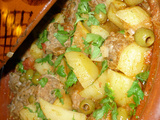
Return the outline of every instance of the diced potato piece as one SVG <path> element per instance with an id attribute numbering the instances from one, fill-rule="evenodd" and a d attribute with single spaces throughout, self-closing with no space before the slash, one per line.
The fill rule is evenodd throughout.
<path id="1" fill-rule="evenodd" d="M 102 27 L 94 25 L 92 25 L 91 28 L 91 33 L 97 34 L 104 38 L 105 39 L 109 36 L 109 32 L 102 28 Z"/>
<path id="2" fill-rule="evenodd" d="M 55 21 L 54 22 L 60 23 L 64 23 L 64 18 L 65 18 L 63 14 L 61 13 L 59 13 L 54 16 Z"/>
<path id="3" fill-rule="evenodd" d="M 116 110 L 118 111 L 117 120 L 129 120 L 129 117 L 128 112 L 125 108 L 121 107 L 120 107 Z"/>
<path id="4" fill-rule="evenodd" d="M 76 31 L 75 31 L 72 45 L 76 45 L 78 47 L 82 50 L 84 50 L 84 43 L 83 45 L 84 40 L 81 38 L 84 38 L 85 39 L 88 32 L 89 34 L 89 31 L 83 26 L 82 22 L 78 22 L 76 27 Z"/>
<path id="5" fill-rule="evenodd" d="M 115 0 L 114 2 L 113 0 L 113 3 L 118 10 L 123 9 L 127 7 L 126 3 L 123 3 L 125 2 Z"/>
<path id="6" fill-rule="evenodd" d="M 125 74 L 125 75 L 130 76 L 132 77 L 141 72 L 145 70 L 147 66 L 145 63 L 145 53 L 150 49 L 148 48 L 141 47 L 134 42 L 135 43 L 133 43 L 128 46 L 121 52 L 117 67 L 117 69 L 118 69 Z"/>
<path id="7" fill-rule="evenodd" d="M 68 110 L 72 110 L 72 102 L 70 96 L 66 94 L 64 94 L 62 99 L 63 99 L 64 104 L 61 103 L 59 99 L 56 99 L 54 103 L 52 104 L 63 108 L 64 108 Z"/>
<path id="8" fill-rule="evenodd" d="M 106 10 L 108 11 L 110 4 L 116 0 L 106 0 L 105 6 L 106 4 Z"/>
<path id="9" fill-rule="evenodd" d="M 43 63 L 36 63 L 35 62 L 34 67 L 41 75 L 46 74 L 49 72 L 47 71 L 52 71 L 53 69 L 54 68 L 50 65 L 48 64 L 50 63 L 47 62 Z"/>
<path id="10" fill-rule="evenodd" d="M 39 100 L 41 108 L 43 112 L 47 119 L 54 120 L 72 120 L 74 118 L 76 120 L 86 120 L 86 116 L 85 114 L 72 111 L 70 111 L 66 109 L 59 107 L 55 105 L 53 105 L 46 101 L 40 98 Z"/>
<path id="11" fill-rule="evenodd" d="M 141 27 L 143 27 L 150 28 L 151 24 L 151 19 L 150 17 L 145 10 L 144 11 L 141 7 L 137 6 L 134 6 L 136 7 L 131 7 L 121 10 L 117 11 L 116 16 L 117 14 L 118 19 L 119 18 L 127 24 L 127 25 L 125 26 L 127 30 L 129 28 L 131 27 L 135 30 Z"/>
<path id="12" fill-rule="evenodd" d="M 128 77 L 121 73 L 116 72 L 109 69 L 108 70 L 107 80 L 109 84 L 109 85 L 110 86 L 114 93 L 115 101 L 116 102 L 118 106 L 125 106 L 130 103 L 133 103 L 133 98 L 131 97 L 127 97 L 127 92 L 131 87 L 134 80 Z"/>
<path id="13" fill-rule="evenodd" d="M 38 58 L 42 58 L 43 54 L 43 50 L 39 49 L 35 43 L 34 42 L 31 46 L 30 50 L 30 54 L 34 57 L 33 58 L 37 59 Z"/>
<path id="14" fill-rule="evenodd" d="M 105 92 L 104 89 L 105 85 L 107 82 L 107 76 L 108 74 L 106 70 L 93 84 L 83 90 L 79 93 L 82 97 L 87 98 L 91 98 L 97 100 L 102 98 L 105 96 Z"/>
<path id="15" fill-rule="evenodd" d="M 124 29 L 123 24 L 121 20 L 121 19 L 116 16 L 117 10 L 117 9 L 113 3 L 111 3 L 109 7 L 108 14 L 108 16 L 109 20 L 119 27 L 120 29 Z"/>
<path id="16" fill-rule="evenodd" d="M 31 104 L 26 107 L 30 108 L 33 112 L 31 112 L 27 109 L 23 108 L 20 112 L 20 114 L 19 112 L 20 116 L 21 120 L 43 120 L 37 116 L 37 113 L 32 113 L 36 111 L 36 106 L 33 104 Z"/>
<path id="17" fill-rule="evenodd" d="M 99 70 L 97 66 L 90 60 L 92 59 L 90 59 L 82 53 L 80 52 L 72 52 L 74 51 L 65 53 L 65 56 L 69 65 L 74 68 L 73 69 L 73 70 L 79 81 L 83 87 L 84 88 L 85 88 L 92 84 L 98 76 L 99 74 Z"/>
<path id="18" fill-rule="evenodd" d="M 129 6 L 133 6 L 138 5 L 138 4 L 143 2 L 145 0 L 124 0 L 125 3 Z"/>

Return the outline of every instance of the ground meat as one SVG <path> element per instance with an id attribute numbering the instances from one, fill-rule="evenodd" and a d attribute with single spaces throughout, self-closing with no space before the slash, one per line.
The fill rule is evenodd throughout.
<path id="1" fill-rule="evenodd" d="M 83 99 L 84 101 L 84 98 L 79 95 L 79 93 L 82 89 L 83 91 L 83 88 L 79 82 L 78 81 L 76 85 L 74 85 L 71 89 L 70 87 L 69 94 L 71 97 L 72 103 L 72 107 L 73 109 L 78 111 L 79 112 L 80 112 L 79 107 L 80 104 Z"/>
<path id="2" fill-rule="evenodd" d="M 9 86 L 10 88 L 13 92 L 14 93 L 18 92 L 19 88 L 21 85 L 22 84 L 19 80 L 20 76 L 19 73 L 15 73 L 11 72 L 9 75 L 10 77 Z"/>
<path id="3" fill-rule="evenodd" d="M 62 15 L 63 13 L 65 17 L 65 23 L 69 24 L 73 27 L 76 20 L 76 14 L 78 7 L 78 3 L 79 5 L 80 0 L 68 0 L 65 5 L 62 11 Z"/>
<path id="4" fill-rule="evenodd" d="M 106 2 L 106 0 L 91 0 L 93 1 L 89 1 L 89 6 L 91 6 L 91 10 L 94 11 L 96 5 L 104 3 L 103 4 L 107 3 Z"/>
<path id="5" fill-rule="evenodd" d="M 104 43 L 101 47 L 100 50 L 101 48 L 102 56 L 105 57 L 108 61 L 108 65 L 110 69 L 115 69 L 116 71 L 116 69 L 120 55 L 120 54 L 124 48 L 130 44 L 131 42 L 131 40 L 127 40 L 129 39 L 125 38 L 125 35 L 120 33 L 111 33 L 111 35 L 106 39 Z"/>
<path id="6" fill-rule="evenodd" d="M 57 33 L 58 27 L 58 23 L 50 23 L 48 26 L 47 31 L 48 29 L 48 40 L 50 41 L 45 42 L 46 48 L 46 53 L 48 54 L 52 53 L 56 56 L 57 56 L 64 53 L 65 52 L 65 48 L 70 46 L 70 39 L 67 40 L 64 44 L 64 45 L 63 47 L 59 41 L 58 41 L 54 35 L 54 33 Z M 65 31 L 69 31 L 71 30 L 69 26 L 68 25 L 68 28 L 66 24 L 63 25 L 61 24 L 64 28 Z"/>
<path id="7" fill-rule="evenodd" d="M 28 100 L 28 99 L 32 94 L 35 97 L 36 101 L 37 102 L 38 102 L 38 98 L 40 97 L 49 102 L 52 103 L 56 100 L 56 96 L 54 95 L 53 90 L 57 88 L 60 89 L 62 88 L 62 84 L 60 82 L 55 76 L 51 75 L 46 75 L 41 77 L 45 77 L 49 79 L 48 80 L 47 84 L 43 88 L 39 85 L 36 86 L 32 85 L 31 86 L 31 82 L 29 79 L 27 82 L 20 85 L 16 89 L 17 91 L 15 92 L 14 90 L 15 95 L 14 93 L 14 98 L 13 98 L 11 103 L 9 107 L 10 107 L 11 112 L 11 116 L 14 116 L 14 119 L 18 119 L 19 117 L 19 113 L 22 108 L 23 110 L 23 107 L 28 105 L 30 104 Z M 19 80 L 18 77 L 14 77 L 14 79 L 11 77 L 15 82 L 16 83 L 18 83 Z M 14 84 L 13 84 L 9 87 L 14 88 Z"/>

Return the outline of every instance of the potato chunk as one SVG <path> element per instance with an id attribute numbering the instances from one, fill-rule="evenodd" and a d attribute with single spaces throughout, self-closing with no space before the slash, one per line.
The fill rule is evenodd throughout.
<path id="1" fill-rule="evenodd" d="M 21 118 L 21 120 L 42 120 L 43 119 L 38 117 L 37 113 L 35 111 L 36 111 L 36 106 L 33 104 L 28 105 L 27 107 L 32 110 L 33 112 L 31 112 L 27 109 L 24 108 L 20 111 L 19 115 L 20 114 L 20 118 Z M 35 112 L 35 113 L 34 113 Z"/>
<path id="2" fill-rule="evenodd" d="M 47 119 L 54 120 L 72 120 L 74 118 L 76 120 L 86 120 L 86 116 L 85 114 L 71 111 L 68 110 L 57 106 L 55 105 L 53 105 L 46 101 L 40 98 L 39 100 L 41 108 L 43 112 Z"/>
<path id="3" fill-rule="evenodd" d="M 141 27 L 151 28 L 150 27 L 152 26 L 151 21 L 151 19 L 147 12 L 140 7 L 138 6 L 134 6 L 136 7 L 131 7 L 121 10 L 117 11 L 116 16 L 126 24 L 125 28 L 128 29 L 131 27 L 132 28 L 135 30 Z"/>
<path id="4" fill-rule="evenodd" d="M 131 97 L 127 97 L 127 92 L 131 87 L 134 80 L 128 77 L 121 73 L 116 72 L 112 70 L 108 69 L 107 82 L 109 83 L 109 87 L 111 87 L 111 89 L 112 89 L 114 93 L 115 101 L 116 102 L 118 106 L 125 106 L 130 103 L 133 103 L 133 98 Z"/>
<path id="5" fill-rule="evenodd" d="M 85 98 L 92 98 L 96 100 L 103 98 L 105 96 L 105 92 L 104 89 L 106 82 L 107 84 L 107 79 L 108 73 L 106 70 L 94 83 L 80 92 L 80 95 Z"/>
<path id="6" fill-rule="evenodd" d="M 36 44 L 33 43 L 31 46 L 30 50 L 30 54 L 36 59 L 38 58 L 42 58 L 43 54 L 43 50 L 39 49 Z"/>
<path id="7" fill-rule="evenodd" d="M 145 63 L 145 54 L 148 49 L 149 51 L 149 48 L 140 47 L 140 46 L 135 43 L 133 43 L 128 46 L 121 52 L 117 67 L 117 69 L 124 73 L 125 75 L 130 76 L 132 77 L 141 72 L 145 70 L 147 66 Z"/>
<path id="8" fill-rule="evenodd" d="M 69 65 L 74 68 L 73 69 L 73 70 L 76 76 L 83 87 L 84 88 L 85 88 L 92 84 L 98 76 L 99 74 L 99 70 L 97 66 L 90 60 L 92 59 L 90 59 L 82 53 L 80 52 L 72 52 L 74 51 L 65 53 L 65 56 Z"/>

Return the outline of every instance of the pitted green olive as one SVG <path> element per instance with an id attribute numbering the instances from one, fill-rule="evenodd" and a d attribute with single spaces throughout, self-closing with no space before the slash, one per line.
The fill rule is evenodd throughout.
<path id="1" fill-rule="evenodd" d="M 95 104 L 92 100 L 88 99 L 83 100 L 80 104 L 80 111 L 85 114 L 87 115 L 92 113 L 95 109 Z"/>
<path id="2" fill-rule="evenodd" d="M 153 31 L 149 29 L 145 28 L 140 28 L 137 30 L 136 31 L 134 35 L 134 38 L 137 44 L 143 47 L 148 47 L 152 45 L 153 44 L 155 39 Z"/>

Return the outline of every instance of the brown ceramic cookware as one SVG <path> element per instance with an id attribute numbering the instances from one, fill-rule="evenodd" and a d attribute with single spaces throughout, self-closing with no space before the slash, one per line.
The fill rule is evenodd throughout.
<path id="1" fill-rule="evenodd" d="M 4 65 L 9 58 L 19 46 L 40 20 L 53 4 L 54 4 L 55 0 L 45 0 L 42 2 L 36 2 L 33 0 L 1 0 L 0 6 L 1 5 L 2 5 L 0 10 L 1 14 L 0 15 L 1 21 L 0 28 L 1 26 L 0 37 L 0 68 Z M 131 119 L 134 120 L 159 120 L 160 118 L 160 1 L 158 0 L 148 0 L 151 10 L 153 26 L 154 26 L 154 31 L 156 39 L 154 44 L 152 58 L 150 73 L 149 78 L 146 85 L 145 92 L 144 90 L 145 95 L 144 100 L 141 101 L 141 105 L 137 107 L 136 115 Z M 9 117 L 7 106 L 10 102 L 10 100 L 11 100 L 9 96 L 10 92 L 9 90 L 8 83 L 9 76 L 7 75 L 1 79 L 0 90 L 0 119 L 5 120 Z M 9 28 L 8 27 L 2 19 L 2 15 L 3 17 L 5 13 L 6 12 L 8 18 L 11 18 L 12 15 L 18 17 L 20 21 L 19 23 L 16 23 L 16 18 L 14 18 L 14 20 L 10 22 L 8 20 L 8 25 L 9 23 L 15 24 L 16 25 L 12 27 L 14 28 Z M 15 32 L 14 31 L 18 26 L 19 25 L 21 26 L 20 30 L 22 30 L 21 33 L 19 31 Z M 8 11 L 4 10 L 2 6 L 6 6 L 4 8 L 14 8 Z M 10 32 L 7 31 L 6 29 L 10 29 Z M 19 18 L 18 14 L 20 14 Z M 15 8 L 13 7 L 18 6 Z"/>

